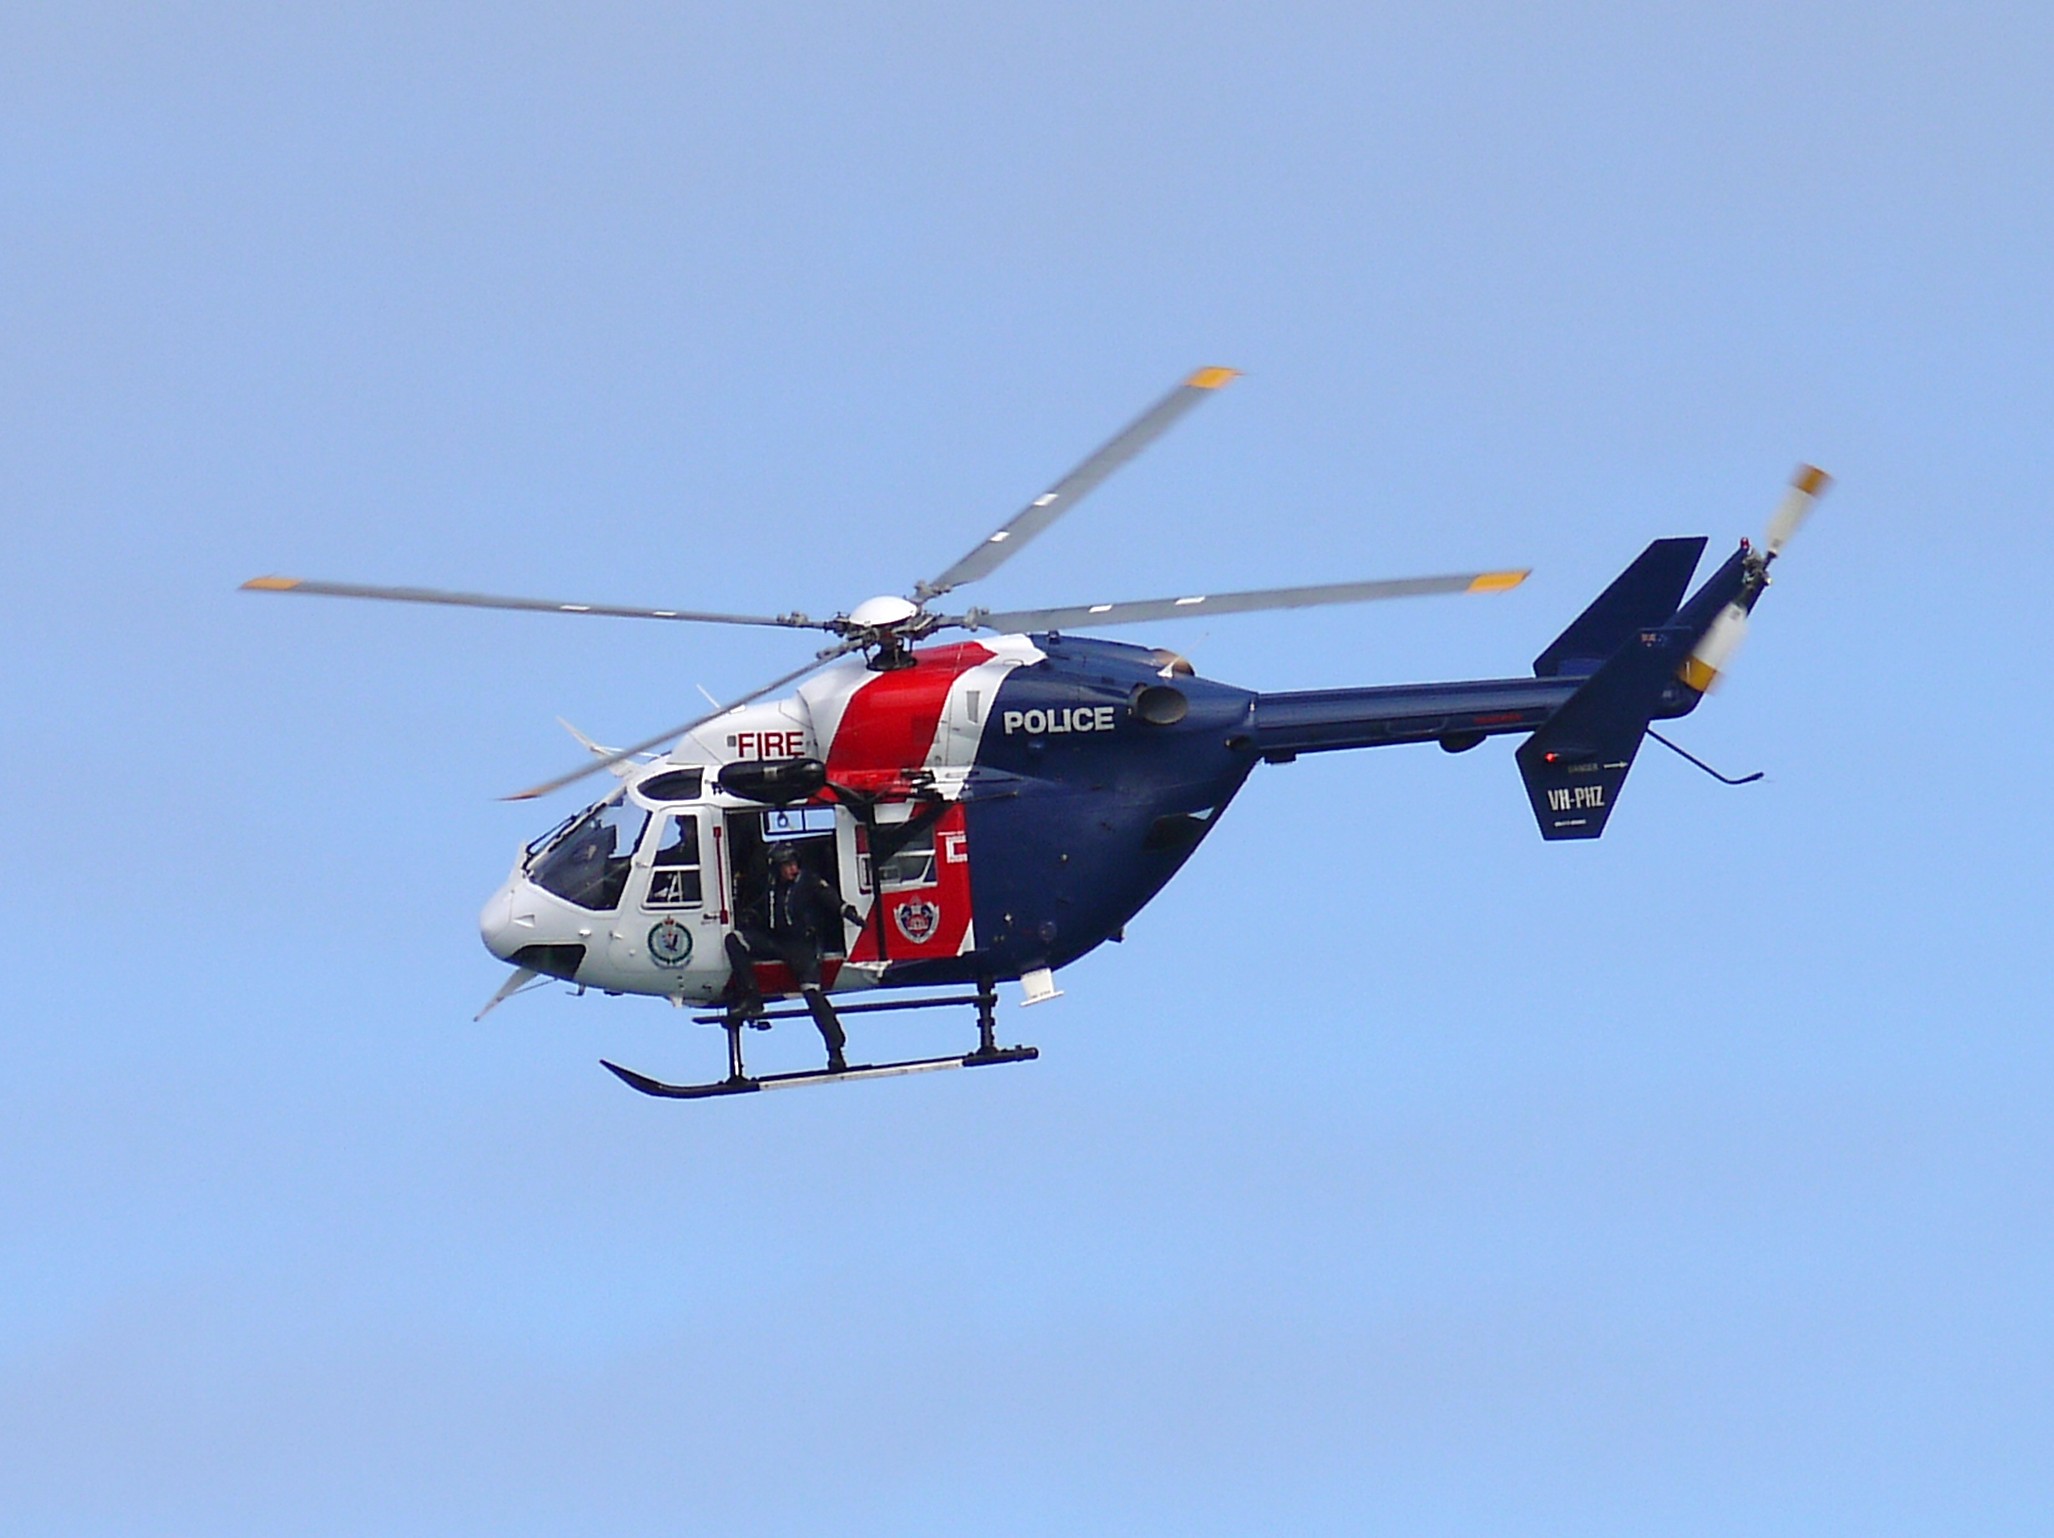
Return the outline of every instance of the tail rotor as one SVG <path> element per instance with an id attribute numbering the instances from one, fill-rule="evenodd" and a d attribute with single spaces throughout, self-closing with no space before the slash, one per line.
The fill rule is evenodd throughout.
<path id="1" fill-rule="evenodd" d="M 1710 691 L 1746 637 L 1751 611 L 1770 581 L 1769 566 L 1777 559 L 1831 483 L 1831 476 L 1811 465 L 1799 465 L 1786 494 L 1773 513 L 1758 550 L 1743 545 L 1743 573 L 1739 590 L 1712 622 L 1678 672 L 1681 681 L 1700 694 Z"/>

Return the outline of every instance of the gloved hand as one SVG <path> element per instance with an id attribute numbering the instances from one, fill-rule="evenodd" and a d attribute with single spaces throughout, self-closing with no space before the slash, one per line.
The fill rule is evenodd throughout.
<path id="1" fill-rule="evenodd" d="M 849 924 L 861 924 L 863 920 L 862 916 L 852 904 L 844 904 L 842 911 L 842 916 Z"/>

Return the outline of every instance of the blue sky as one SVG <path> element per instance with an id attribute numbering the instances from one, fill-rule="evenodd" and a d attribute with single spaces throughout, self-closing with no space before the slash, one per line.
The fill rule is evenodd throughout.
<path id="1" fill-rule="evenodd" d="M 1477 5 L 12 7 L 0 19 L 0 708 L 9 974 L 0 1045 L 0 1528 L 27 1533 L 1730 1533 L 2033 1533 L 2054 1517 L 2049 1126 L 2047 733 L 2030 711 L 2046 605 L 2052 24 L 2028 5 Z M 625 741 L 792 665 L 789 637 L 244 597 L 235 583 L 263 571 L 716 608 L 831 611 L 937 571 L 1194 364 L 1248 372 L 976 594 L 1007 606 L 1532 563 L 1515 594 L 1160 627 L 1206 674 L 1265 689 L 1516 673 L 1649 537 L 1757 533 L 1793 464 L 1814 459 L 1840 482 L 1784 563 L 1728 685 L 1677 736 L 1754 787 L 1729 791 L 1651 748 L 1600 844 L 1542 845 L 1505 745 L 1328 756 L 1264 771 L 1130 937 L 1064 973 L 1065 999 L 1002 1023 L 1045 1049 L 1036 1066 L 695 1107 L 641 1101 L 596 1068 L 601 1054 L 678 1077 L 714 1069 L 719 1042 L 654 1003 L 538 993 L 470 1022 L 500 979 L 473 922 L 517 845 L 564 812 L 494 799 L 577 759 L 553 717 Z M 939 1048 L 947 1028 L 904 1025 L 859 1046 Z M 782 1030 L 765 1064 L 818 1050 Z"/>

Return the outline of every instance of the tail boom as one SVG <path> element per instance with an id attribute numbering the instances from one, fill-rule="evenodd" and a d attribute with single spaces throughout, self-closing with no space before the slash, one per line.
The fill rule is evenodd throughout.
<path id="1" fill-rule="evenodd" d="M 1745 540 L 1687 599 L 1682 597 L 1705 544 L 1701 538 L 1656 540 L 1535 661 L 1536 677 L 1261 694 L 1251 704 L 1246 733 L 1233 741 L 1269 762 L 1288 762 L 1303 753 L 1436 741 L 1449 752 L 1464 751 L 1497 734 L 1529 734 L 1516 755 L 1540 831 L 1549 840 L 1597 838 L 1601 834 L 1651 721 L 1683 716 L 1693 711 L 1744 633 L 1747 618 L 1766 585 L 1769 558 Z"/>
<path id="2" fill-rule="evenodd" d="M 1267 762 L 1286 762 L 1303 753 L 1436 741 L 1449 751 L 1463 751 L 1491 735 L 1534 731 L 1579 689 L 1581 678 L 1510 679 L 1259 694 L 1252 708 L 1249 746 Z"/>

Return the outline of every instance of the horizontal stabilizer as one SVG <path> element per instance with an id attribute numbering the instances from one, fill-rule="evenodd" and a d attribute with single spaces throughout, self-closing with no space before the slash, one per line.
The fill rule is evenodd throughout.
<path id="1" fill-rule="evenodd" d="M 1683 627 L 1658 627 L 1638 631 L 1519 748 L 1516 755 L 1543 838 L 1548 840 L 1594 838 L 1601 834 L 1660 699 L 1696 636 Z"/>
<path id="2" fill-rule="evenodd" d="M 1700 536 L 1657 539 L 1532 663 L 1537 677 L 1591 675 L 1640 631 L 1664 625 L 1676 612 L 1708 541 Z"/>

